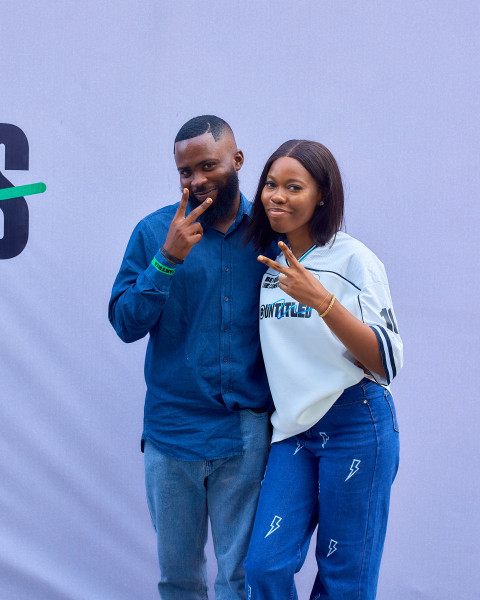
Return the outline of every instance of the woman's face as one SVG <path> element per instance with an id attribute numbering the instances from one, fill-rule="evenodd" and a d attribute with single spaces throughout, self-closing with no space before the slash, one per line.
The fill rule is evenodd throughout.
<path id="1" fill-rule="evenodd" d="M 309 224 L 315 209 L 321 203 L 321 195 L 315 180 L 299 161 L 290 157 L 282 157 L 274 161 L 268 173 L 261 197 L 262 202 L 271 226 L 274 231 L 285 234 L 289 237 L 294 236 L 298 239 L 310 239 Z"/>

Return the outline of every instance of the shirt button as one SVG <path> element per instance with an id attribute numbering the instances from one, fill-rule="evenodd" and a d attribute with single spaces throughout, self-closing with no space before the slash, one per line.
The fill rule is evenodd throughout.
<path id="1" fill-rule="evenodd" d="M 229 358 L 228 360 L 228 357 L 224 357 L 223 360 L 223 362 L 228 362 Z"/>
<path id="2" fill-rule="evenodd" d="M 228 326 L 224 326 L 223 330 L 224 332 L 228 332 L 229 330 Z"/>
<path id="3" fill-rule="evenodd" d="M 225 302 L 228 302 L 229 298 L 230 297 L 225 296 L 224 299 Z"/>
<path id="4" fill-rule="evenodd" d="M 229 266 L 225 266 L 225 269 L 224 269 L 227 273 L 229 270 Z"/>

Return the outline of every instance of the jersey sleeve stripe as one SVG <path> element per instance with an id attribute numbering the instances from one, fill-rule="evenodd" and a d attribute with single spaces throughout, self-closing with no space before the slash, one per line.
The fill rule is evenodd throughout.
<path id="1" fill-rule="evenodd" d="M 387 332 L 383 326 L 379 325 L 375 325 L 380 331 L 385 341 L 384 344 L 386 344 L 386 349 L 388 349 L 388 354 L 389 360 L 391 367 L 391 379 L 395 378 L 397 372 L 395 363 L 393 350 L 390 338 Z"/>
<path id="2" fill-rule="evenodd" d="M 384 327 L 383 327 L 379 325 L 378 326 L 382 333 L 386 341 L 388 349 L 390 360 L 392 370 L 392 374 L 391 379 L 395 378 L 397 373 L 394 357 L 393 350 L 390 338 L 387 332 Z"/>
<path id="3" fill-rule="evenodd" d="M 383 338 L 382 338 L 380 333 L 378 332 L 374 326 L 370 326 L 376 336 L 380 352 L 382 361 L 382 365 L 385 372 L 386 382 L 388 386 L 391 380 L 390 373 L 387 363 L 385 351 Z"/>

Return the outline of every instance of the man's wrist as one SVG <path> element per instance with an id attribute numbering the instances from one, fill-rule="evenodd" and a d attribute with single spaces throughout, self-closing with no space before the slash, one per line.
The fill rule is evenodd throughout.
<path id="1" fill-rule="evenodd" d="M 167 261 L 174 265 L 181 264 L 185 261 L 182 259 L 180 259 L 175 256 L 171 254 L 162 246 L 160 249 L 160 252 L 164 257 Z"/>
<path id="2" fill-rule="evenodd" d="M 169 266 L 165 265 L 160 262 L 154 257 L 151 263 L 158 271 L 165 274 L 172 277 L 175 271 L 175 265 L 171 266 Z"/>

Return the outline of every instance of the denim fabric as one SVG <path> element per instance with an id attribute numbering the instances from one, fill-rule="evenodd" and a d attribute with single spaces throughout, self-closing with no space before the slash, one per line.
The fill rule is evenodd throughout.
<path id="1" fill-rule="evenodd" d="M 201 461 L 190 461 L 178 460 L 161 453 L 156 446 L 147 440 L 145 446 L 145 466 L 147 499 L 153 525 L 156 531 L 159 563 L 161 575 L 158 586 L 160 597 L 164 600 L 207 600 L 206 561 L 204 549 L 207 537 L 207 518 L 210 518 L 214 548 L 218 566 L 218 573 L 215 584 L 215 599 L 220 600 L 245 600 L 245 587 L 243 561 L 246 555 L 262 480 L 267 459 L 269 437 L 268 414 L 244 410 L 239 412 L 244 446 L 243 454 L 227 458 Z"/>
<path id="2" fill-rule="evenodd" d="M 314 600 L 374 600 L 386 530 L 391 486 L 397 472 L 399 456 L 398 428 L 392 397 L 388 391 L 375 383 L 365 379 L 358 384 L 347 389 L 320 421 L 304 433 L 272 445 L 260 498 L 253 532 L 246 562 L 246 588 L 248 600 L 292 600 L 298 598 L 293 577 L 303 564 L 314 529 L 318 525 L 316 552 L 318 572 L 310 598 Z"/>

